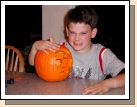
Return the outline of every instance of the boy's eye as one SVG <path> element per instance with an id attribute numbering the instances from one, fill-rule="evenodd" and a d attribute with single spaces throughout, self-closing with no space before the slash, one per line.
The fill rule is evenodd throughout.
<path id="1" fill-rule="evenodd" d="M 80 35 L 84 35 L 88 33 L 86 32 L 81 32 Z M 77 33 L 70 31 L 69 33 L 74 35 L 75 34 Z"/>
<path id="2" fill-rule="evenodd" d="M 81 33 L 82 35 L 87 33 L 84 32 Z"/>
<path id="3" fill-rule="evenodd" d="M 76 34 L 74 32 L 70 32 L 70 34 Z"/>

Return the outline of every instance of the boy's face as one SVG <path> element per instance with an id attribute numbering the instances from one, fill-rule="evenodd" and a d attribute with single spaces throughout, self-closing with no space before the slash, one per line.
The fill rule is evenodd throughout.
<path id="1" fill-rule="evenodd" d="M 69 44 L 71 45 L 76 52 L 80 53 L 84 53 L 88 52 L 91 48 L 92 47 L 91 44 L 91 38 L 94 38 L 96 36 L 97 30 L 96 28 L 92 29 L 91 28 L 88 24 L 80 23 L 75 23 L 71 22 L 66 28 L 68 39 Z"/>

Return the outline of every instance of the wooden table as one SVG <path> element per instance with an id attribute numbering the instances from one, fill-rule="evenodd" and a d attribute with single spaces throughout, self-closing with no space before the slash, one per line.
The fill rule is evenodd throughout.
<path id="1" fill-rule="evenodd" d="M 72 78 L 68 78 L 63 81 L 57 82 L 47 82 L 41 79 L 36 75 L 38 74 L 32 73 L 28 73 L 22 72 L 24 73 L 18 72 L 6 72 L 5 77 L 6 75 L 5 79 L 14 78 L 22 78 L 22 79 L 18 81 L 14 81 L 14 84 L 8 84 L 6 88 L 5 89 L 5 95 L 81 95 L 81 91 L 82 91 L 84 86 L 93 84 L 96 81 L 92 81 L 89 79 L 84 79 Z M 112 89 L 108 92 L 104 94 L 106 95 L 124 95 L 125 93 L 125 87 L 121 87 L 123 88 Z"/>

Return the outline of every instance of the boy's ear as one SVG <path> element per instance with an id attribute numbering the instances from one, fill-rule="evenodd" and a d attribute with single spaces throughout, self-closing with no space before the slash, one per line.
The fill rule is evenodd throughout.
<path id="1" fill-rule="evenodd" d="M 68 27 L 66 25 L 66 33 L 68 37 Z"/>
<path id="2" fill-rule="evenodd" d="M 97 33 L 97 28 L 93 28 L 95 29 L 92 29 L 92 33 L 91 38 L 95 38 L 95 37 Z"/>

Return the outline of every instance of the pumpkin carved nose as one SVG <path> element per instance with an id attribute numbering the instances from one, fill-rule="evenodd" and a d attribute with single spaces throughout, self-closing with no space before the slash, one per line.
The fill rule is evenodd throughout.
<path id="1" fill-rule="evenodd" d="M 59 60 L 56 60 L 55 64 L 57 65 L 55 66 L 60 66 L 61 64 L 61 60 L 57 59 Z"/>
<path id="2" fill-rule="evenodd" d="M 68 69 L 70 69 L 71 65 L 70 67 L 71 64 L 71 61 L 68 59 L 71 59 L 70 55 L 65 53 L 66 52 L 59 51 L 61 52 L 57 52 L 56 55 L 56 59 L 55 63 L 57 67 L 60 67 L 61 71 L 60 69 L 60 73 L 68 73 L 69 72 Z"/>

